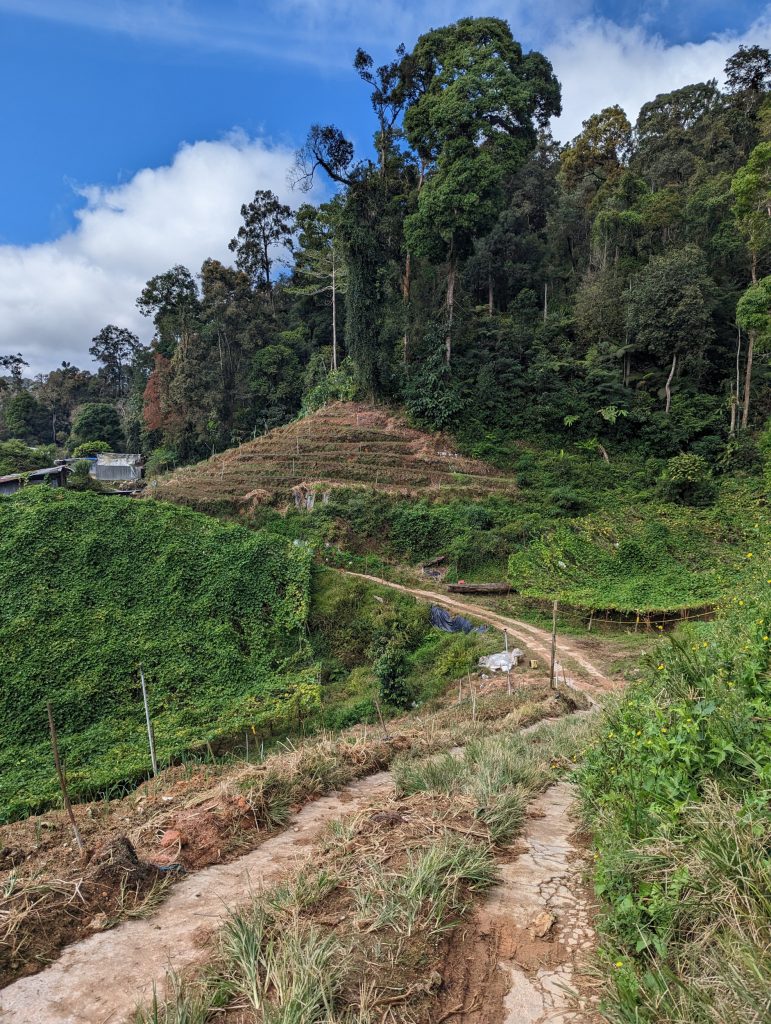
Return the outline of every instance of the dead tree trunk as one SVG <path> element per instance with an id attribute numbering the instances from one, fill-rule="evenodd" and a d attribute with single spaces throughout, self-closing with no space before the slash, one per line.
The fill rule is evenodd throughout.
<path id="1" fill-rule="evenodd" d="M 748 425 L 750 400 L 752 369 L 754 346 L 754 332 L 748 331 L 748 346 L 745 373 L 743 404 L 741 423 L 741 428 L 746 429 Z M 758 259 L 757 252 L 753 252 L 751 264 L 751 281 L 752 285 L 757 284 L 757 271 Z"/>
<path id="2" fill-rule="evenodd" d="M 411 287 L 411 253 L 408 251 L 405 258 L 405 266 L 402 278 L 402 298 L 404 310 L 405 322 L 405 329 L 403 337 L 403 361 L 405 365 L 408 361 L 408 345 L 409 341 L 406 323 L 407 313 L 407 309 L 409 304 Z"/>
<path id="3" fill-rule="evenodd" d="M 449 260 L 447 290 L 446 297 L 447 319 L 447 331 L 445 341 L 445 360 L 448 366 L 451 364 L 452 344 L 452 332 L 454 308 L 454 295 L 456 280 L 457 268 L 454 254 L 451 249 Z"/>
<path id="4" fill-rule="evenodd" d="M 731 405 L 731 417 L 729 435 L 734 436 L 737 429 L 738 410 L 741 403 L 740 386 L 740 366 L 741 344 L 741 328 L 737 326 L 737 341 L 735 365 L 735 384 L 732 388 Z"/>
<path id="5" fill-rule="evenodd" d="M 742 429 L 746 429 L 748 425 L 750 402 L 750 397 L 753 357 L 754 345 L 754 332 L 748 331 L 748 343 L 745 372 L 743 403 L 741 425 Z"/>
<path id="6" fill-rule="evenodd" d="M 665 413 L 668 415 L 670 411 L 671 401 L 671 384 L 676 368 L 677 354 L 673 355 L 673 359 L 669 375 L 666 382 L 665 389 L 666 400 L 665 409 Z"/>

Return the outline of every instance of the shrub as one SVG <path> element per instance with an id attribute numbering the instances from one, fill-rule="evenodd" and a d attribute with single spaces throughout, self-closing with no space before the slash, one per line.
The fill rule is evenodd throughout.
<path id="1" fill-rule="evenodd" d="M 87 441 L 80 444 L 73 450 L 72 455 L 75 458 L 83 458 L 110 451 L 110 445 L 105 441 L 96 440 L 92 441 Z"/>
<path id="2" fill-rule="evenodd" d="M 40 468 L 51 466 L 55 457 L 56 447 L 52 445 L 33 447 L 29 446 L 22 439 L 11 439 L 0 443 L 0 475 L 24 472 Z"/>
<path id="3" fill-rule="evenodd" d="M 307 389 L 302 398 L 302 414 L 306 415 L 321 408 L 328 403 L 337 401 L 346 402 L 354 400 L 357 396 L 357 385 L 352 364 L 348 359 L 342 361 L 338 369 L 327 371 L 326 360 L 317 359 L 311 361 L 306 378 Z"/>
<path id="4" fill-rule="evenodd" d="M 612 975 L 605 1011 L 611 1021 L 653 1024 L 664 1020 L 679 1024 L 728 1020 L 749 1024 L 766 1018 L 760 1006 L 768 1007 L 768 935 L 771 931 L 768 795 L 771 782 L 770 741 L 771 604 L 766 592 L 768 552 L 754 551 L 759 563 L 724 620 L 692 629 L 661 645 L 649 662 L 645 678 L 608 711 L 599 743 L 590 751 L 579 778 L 596 845 L 596 890 L 605 902 L 601 950 Z"/>
<path id="5" fill-rule="evenodd" d="M 725 471 L 743 471 L 753 473 L 759 471 L 763 468 L 763 457 L 760 446 L 749 434 L 743 432 L 729 440 L 724 449 L 719 462 L 720 468 Z"/>
<path id="6" fill-rule="evenodd" d="M 176 466 L 178 459 L 177 453 L 173 449 L 165 447 L 160 447 L 153 450 L 146 462 L 145 471 L 147 477 L 155 476 L 168 471 Z"/>
<path id="7" fill-rule="evenodd" d="M 671 502 L 698 507 L 707 505 L 714 499 L 716 491 L 709 464 L 702 456 L 690 453 L 670 457 L 659 480 L 659 490 L 664 499 Z"/>
<path id="8" fill-rule="evenodd" d="M 548 494 L 548 500 L 553 507 L 557 510 L 564 513 L 580 513 L 587 509 L 587 503 L 583 496 L 569 487 L 558 487 L 552 489 Z"/>
<path id="9" fill-rule="evenodd" d="M 87 460 L 81 460 L 74 463 L 67 481 L 67 485 L 69 489 L 77 491 L 88 491 L 86 490 L 98 491 L 102 490 L 101 484 L 90 475 L 91 466 L 91 462 Z"/>

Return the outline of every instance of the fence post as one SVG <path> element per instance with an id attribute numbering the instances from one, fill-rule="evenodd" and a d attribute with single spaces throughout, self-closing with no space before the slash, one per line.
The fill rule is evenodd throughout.
<path id="1" fill-rule="evenodd" d="M 512 693 L 511 682 L 510 665 L 508 657 L 509 646 L 508 643 L 508 631 L 504 627 L 504 633 L 505 649 L 507 668 L 507 691 L 510 697 Z"/>
<path id="2" fill-rule="evenodd" d="M 550 671 L 550 687 L 556 690 L 556 677 L 555 673 L 556 657 L 557 616 L 558 602 L 554 599 L 552 613 L 552 625 L 551 648 Z"/>
<path id="3" fill-rule="evenodd" d="M 84 845 L 69 798 L 65 779 L 60 760 L 56 730 L 50 703 L 46 703 L 50 736 L 55 766 L 65 808 L 71 824 L 81 856 L 84 851 Z"/>
<path id="4" fill-rule="evenodd" d="M 156 778 L 158 773 L 155 745 L 154 734 L 150 716 L 147 692 L 145 677 L 141 665 L 139 669 L 141 682 L 146 722 L 153 774 Z"/>

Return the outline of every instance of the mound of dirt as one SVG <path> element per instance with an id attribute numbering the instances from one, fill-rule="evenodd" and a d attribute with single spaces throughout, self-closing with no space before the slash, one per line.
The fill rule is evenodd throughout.
<path id="1" fill-rule="evenodd" d="M 514 491 L 514 479 L 500 476 L 491 465 L 459 455 L 450 436 L 428 433 L 410 427 L 402 416 L 390 410 L 362 403 L 335 403 L 299 420 L 193 466 L 183 468 L 158 480 L 148 491 L 161 498 L 210 510 L 229 506 L 247 514 L 260 504 L 286 500 L 308 510 L 327 500 L 331 488 L 358 487 L 399 494 L 454 493 L 473 495 Z"/>

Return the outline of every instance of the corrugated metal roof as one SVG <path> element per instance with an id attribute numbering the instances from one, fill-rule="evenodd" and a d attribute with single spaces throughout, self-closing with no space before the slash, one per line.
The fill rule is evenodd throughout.
<path id="1" fill-rule="evenodd" d="M 116 453 L 109 452 L 105 453 L 97 453 L 97 465 L 102 466 L 134 466 L 139 465 L 143 462 L 143 458 L 141 454 Z"/>
<path id="2" fill-rule="evenodd" d="M 37 477 L 72 472 L 67 466 L 53 466 L 20 473 L 12 474 L 0 477 L 0 483 L 7 483 L 26 479 L 28 480 Z"/>

